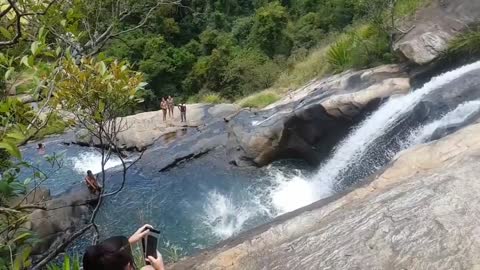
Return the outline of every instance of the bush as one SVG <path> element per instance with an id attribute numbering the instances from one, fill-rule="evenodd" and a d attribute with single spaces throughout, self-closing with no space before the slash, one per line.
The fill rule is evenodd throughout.
<path id="1" fill-rule="evenodd" d="M 475 56 L 480 55 L 480 25 L 471 30 L 457 37 L 450 42 L 449 47 L 446 53 L 446 57 L 467 56 Z"/>
<path id="2" fill-rule="evenodd" d="M 310 53 L 302 60 L 299 59 L 297 63 L 293 64 L 291 68 L 281 74 L 278 79 L 273 86 L 278 93 L 286 92 L 287 89 L 291 88 L 295 88 L 300 86 L 313 79 L 324 75 L 328 73 L 328 65 L 326 57 L 326 48 L 321 48 L 314 50 Z"/>
<path id="3" fill-rule="evenodd" d="M 201 103 L 216 104 L 225 103 L 225 101 L 219 94 L 215 93 L 207 93 L 200 96 L 199 101 Z"/>
<path id="4" fill-rule="evenodd" d="M 280 98 L 277 94 L 269 92 L 262 92 L 248 97 L 242 101 L 239 102 L 241 107 L 259 108 L 263 108 L 279 100 Z"/>
<path id="5" fill-rule="evenodd" d="M 330 65 L 335 72 L 340 72 L 345 70 L 351 67 L 353 61 L 351 51 L 351 38 L 347 37 L 342 37 L 332 45 L 330 47 L 327 52 L 326 56 L 328 64 Z"/>
<path id="6" fill-rule="evenodd" d="M 333 45 L 331 45 L 327 52 L 327 60 L 333 71 L 337 72 L 341 72 L 351 68 L 367 68 L 381 64 L 392 62 L 392 57 L 390 53 L 389 40 L 388 34 L 371 24 L 364 24 L 356 27 L 347 32 L 345 35 L 341 35 Z"/>
<path id="7" fill-rule="evenodd" d="M 71 127 L 75 125 L 75 121 L 73 120 L 63 120 L 58 114 L 54 113 L 49 117 L 48 124 L 39 131 L 34 137 L 34 139 L 40 139 L 45 137 L 49 135 L 58 134 L 62 134 L 69 127 Z"/>

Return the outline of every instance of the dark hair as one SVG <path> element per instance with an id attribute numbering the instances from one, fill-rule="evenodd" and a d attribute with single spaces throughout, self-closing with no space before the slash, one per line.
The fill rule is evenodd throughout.
<path id="1" fill-rule="evenodd" d="M 91 170 L 87 170 L 87 175 L 93 174 L 92 173 L 92 171 Z"/>
<path id="2" fill-rule="evenodd" d="M 38 148 L 42 148 L 43 146 L 43 144 L 42 143 L 38 143 Z"/>
<path id="3" fill-rule="evenodd" d="M 131 250 L 130 245 L 127 238 L 123 236 L 115 236 L 105 240 L 99 244 L 92 246 L 88 247 L 83 257 L 83 270 L 124 270 L 127 265 L 130 264 L 134 267 L 134 261 Z"/>

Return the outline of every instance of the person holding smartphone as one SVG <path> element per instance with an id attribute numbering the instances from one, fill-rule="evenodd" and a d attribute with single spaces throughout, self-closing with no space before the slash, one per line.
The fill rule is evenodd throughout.
<path id="1" fill-rule="evenodd" d="M 107 239 L 96 245 L 88 247 L 83 257 L 83 270 L 134 270 L 136 269 L 131 249 L 131 245 L 138 243 L 147 237 L 153 228 L 151 225 L 146 224 L 138 229 L 130 238 L 123 236 L 115 236 Z M 156 256 L 146 256 L 145 260 L 150 264 L 141 268 L 143 270 L 165 270 L 164 264 L 161 254 L 156 250 Z"/>

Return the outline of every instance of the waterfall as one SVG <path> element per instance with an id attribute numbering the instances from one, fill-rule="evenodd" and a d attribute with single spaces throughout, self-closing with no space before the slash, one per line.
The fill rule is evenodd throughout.
<path id="1" fill-rule="evenodd" d="M 469 117 L 474 115 L 480 111 L 480 100 L 476 100 L 472 101 L 466 102 L 460 105 L 452 111 L 447 113 L 441 118 L 433 122 L 420 127 L 413 131 L 407 140 L 403 143 L 402 148 L 405 149 L 411 146 L 423 143 L 429 139 L 434 133 L 438 129 L 460 124 L 467 120 Z"/>
<path id="2" fill-rule="evenodd" d="M 480 69 L 480 61 L 479 61 L 435 77 L 422 87 L 404 96 L 393 97 L 354 129 L 350 133 L 348 137 L 337 145 L 329 159 L 324 162 L 313 176 L 307 179 L 303 179 L 295 177 L 289 177 L 283 180 L 281 176 L 277 176 L 278 185 L 270 193 L 271 200 L 279 212 L 291 211 L 295 207 L 304 206 L 314 201 L 333 195 L 345 172 L 361 161 L 370 150 L 375 148 L 375 141 L 391 129 L 428 94 L 436 90 L 469 72 Z M 413 132 L 409 139 L 410 143 L 402 144 L 406 146 L 411 146 L 421 142 L 438 127 L 456 123 L 465 119 L 476 111 L 480 105 L 479 100 L 461 105 L 455 110 L 447 114 L 441 119 L 423 127 Z M 395 155 L 395 151 L 387 149 L 387 154 L 390 158 Z M 288 196 L 288 199 L 278 199 Z"/>
<path id="3" fill-rule="evenodd" d="M 81 152 L 76 156 L 68 158 L 72 165 L 74 170 L 81 175 L 85 175 L 87 170 L 91 170 L 94 174 L 101 173 L 101 164 L 102 156 L 98 151 L 92 150 L 87 152 Z M 121 165 L 121 160 L 117 157 L 112 155 L 105 165 L 105 169 L 109 169 Z"/>
<path id="4" fill-rule="evenodd" d="M 403 115 L 411 110 L 428 94 L 469 72 L 480 68 L 480 61 L 440 75 L 434 78 L 419 89 L 407 95 L 393 98 L 384 104 L 374 113 L 362 123 L 342 142 L 336 148 L 331 158 L 321 166 L 313 180 L 331 188 L 333 188 L 340 174 L 360 159 L 376 139 L 397 122 Z"/>

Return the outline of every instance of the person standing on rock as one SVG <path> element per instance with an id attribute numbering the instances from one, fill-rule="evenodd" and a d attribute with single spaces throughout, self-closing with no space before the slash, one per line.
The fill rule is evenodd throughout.
<path id="1" fill-rule="evenodd" d="M 168 96 L 167 101 L 168 109 L 168 113 L 170 118 L 173 118 L 174 112 L 174 98 L 170 96 Z"/>
<path id="2" fill-rule="evenodd" d="M 186 122 L 186 110 L 187 108 L 185 104 L 183 103 L 178 105 L 179 111 L 180 109 L 181 122 Z"/>
<path id="3" fill-rule="evenodd" d="M 163 97 L 160 104 L 161 109 L 163 113 L 163 121 L 166 121 L 167 115 L 168 104 L 165 98 Z"/>
<path id="4" fill-rule="evenodd" d="M 87 172 L 87 176 L 85 177 L 85 181 L 90 192 L 95 194 L 96 193 L 98 192 L 99 193 L 101 192 L 101 188 L 98 183 L 96 179 L 91 170 L 88 170 Z"/>

